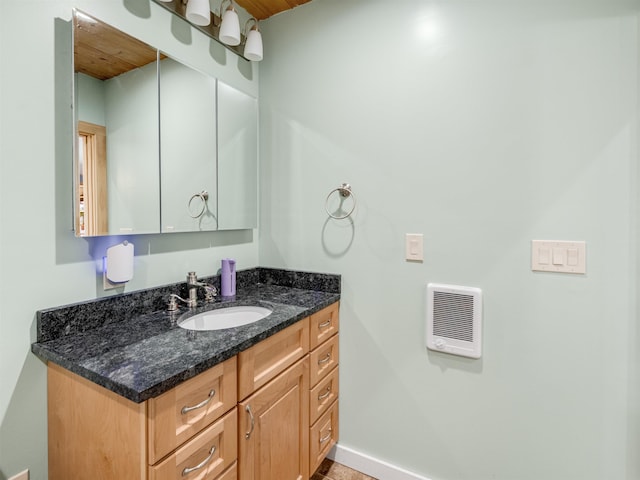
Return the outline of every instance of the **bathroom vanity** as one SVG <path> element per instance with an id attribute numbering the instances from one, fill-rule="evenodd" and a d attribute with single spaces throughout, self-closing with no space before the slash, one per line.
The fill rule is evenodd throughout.
<path id="1" fill-rule="evenodd" d="M 252 325 L 216 331 L 190 331 L 176 325 L 184 311 L 176 315 L 160 310 L 116 320 L 104 312 L 116 307 L 114 298 L 38 312 L 40 341 L 32 346 L 34 352 L 48 361 L 49 478 L 135 479 L 290 480 L 309 479 L 338 438 L 338 401 L 339 277 L 264 269 L 239 273 L 238 297 L 205 305 L 197 310 L 252 304 L 268 306 L 274 313 Z M 183 288 L 178 284 L 151 291 L 130 294 L 119 301 L 129 302 L 165 296 L 167 291 Z M 103 316 L 102 324 L 84 331 L 79 315 L 93 315 Z M 94 317 L 88 324 L 100 324 Z"/>

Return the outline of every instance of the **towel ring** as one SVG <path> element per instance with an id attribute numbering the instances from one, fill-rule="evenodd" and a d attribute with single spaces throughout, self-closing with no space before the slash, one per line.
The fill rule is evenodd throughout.
<path id="1" fill-rule="evenodd" d="M 351 189 L 351 187 L 348 183 L 345 183 L 329 192 L 326 199 L 325 204 L 325 209 L 327 213 L 331 218 L 340 220 L 348 217 L 352 214 L 355 209 L 356 205 L 356 198 Z M 328 205 L 331 195 L 336 192 L 339 192 L 340 197 L 345 198 L 352 197 L 353 201 L 353 205 L 350 211 L 345 214 L 341 216 L 332 214 L 329 210 Z"/>
<path id="2" fill-rule="evenodd" d="M 206 203 L 209 197 L 208 191 L 203 190 L 202 192 L 196 193 L 190 197 L 187 207 L 190 217 L 195 219 L 201 217 L 204 213 L 206 209 Z M 191 206 L 192 201 L 196 198 L 201 198 L 202 204 L 200 211 L 196 215 L 192 215 Z"/>

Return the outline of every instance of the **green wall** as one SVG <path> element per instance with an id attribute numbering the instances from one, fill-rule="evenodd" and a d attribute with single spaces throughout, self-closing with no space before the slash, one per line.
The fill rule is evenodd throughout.
<path id="1" fill-rule="evenodd" d="M 317 0 L 272 19 L 263 28 L 268 50 L 260 70 L 262 216 L 259 244 L 261 265 L 342 273 L 340 445 L 435 480 L 617 480 L 638 478 L 638 266 L 638 26 L 640 2 L 625 0 L 484 0 L 401 0 Z M 428 281 L 480 287 L 484 294 L 484 353 L 481 360 L 471 360 L 425 350 L 425 287 Z M 531 239 L 586 240 L 587 275 L 534 274 L 530 269 Z M 324 209 L 325 196 L 344 181 L 351 184 L 358 202 L 351 220 L 329 221 Z M 424 233 L 425 261 L 417 264 L 404 261 L 404 233 Z"/>
<path id="2" fill-rule="evenodd" d="M 0 392 L 0 479 L 5 479 L 29 467 L 32 480 L 46 479 L 47 453 L 46 400 L 46 371 L 44 363 L 30 353 L 30 345 L 36 338 L 36 310 L 121 292 L 104 292 L 98 269 L 106 248 L 126 237 L 76 239 L 71 231 L 71 104 L 70 23 L 72 9 L 76 7 L 163 50 L 167 53 L 254 96 L 258 96 L 258 69 L 187 26 L 165 10 L 147 0 L 106 1 L 102 0 L 50 1 L 22 0 L 18 2 L 0 2 Z M 128 291 L 180 281 L 192 270 L 201 275 L 212 275 L 218 270 L 221 258 L 236 257 L 239 269 L 258 265 L 257 230 L 189 234 L 148 235 L 129 237 L 136 249 L 134 278 L 123 290 Z"/>
<path id="3" fill-rule="evenodd" d="M 241 268 L 260 265 L 342 273 L 341 342 L 341 445 L 435 480 L 630 480 L 640 478 L 638 418 L 638 187 L 638 0 L 447 1 L 316 0 L 263 23 L 266 59 L 260 65 L 261 153 L 261 230 L 132 237 L 137 252 L 135 276 L 126 291 L 177 281 L 192 269 L 203 275 L 215 273 L 221 257 L 236 256 Z M 114 239 L 75 239 L 71 233 L 69 71 L 60 65 L 72 7 L 80 8 L 255 96 L 258 92 L 257 71 L 146 0 L 0 2 L 0 421 L 0 480 L 29 467 L 33 479 L 46 479 L 46 381 L 44 364 L 28 350 L 35 337 L 35 310 L 105 295 L 96 271 L 99 259 Z M 424 346 L 425 286 L 429 281 L 482 287 L 485 297 L 483 359 L 469 360 L 426 351 Z M 530 239 L 586 240 L 588 257 L 585 277 L 530 272 Z M 342 182 L 351 182 L 358 204 L 351 221 L 328 221 L 324 208 L 325 196 Z M 404 233 L 424 233 L 425 262 L 409 263 L 404 260 Z"/>

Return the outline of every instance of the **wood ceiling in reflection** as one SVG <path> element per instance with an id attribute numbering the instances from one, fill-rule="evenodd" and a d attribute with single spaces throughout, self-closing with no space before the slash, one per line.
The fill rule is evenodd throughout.
<path id="1" fill-rule="evenodd" d="M 74 38 L 74 59 L 75 71 L 88 75 L 101 80 L 105 80 L 156 61 L 156 50 L 148 45 L 110 26 L 96 20 L 80 12 L 75 15 Z"/>

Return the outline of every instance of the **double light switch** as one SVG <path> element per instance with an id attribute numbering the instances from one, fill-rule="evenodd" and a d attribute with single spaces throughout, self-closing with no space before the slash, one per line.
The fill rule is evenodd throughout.
<path id="1" fill-rule="evenodd" d="M 586 242 L 582 241 L 562 241 L 532 240 L 532 250 L 531 267 L 533 271 L 557 272 L 563 273 L 586 274 Z"/>

